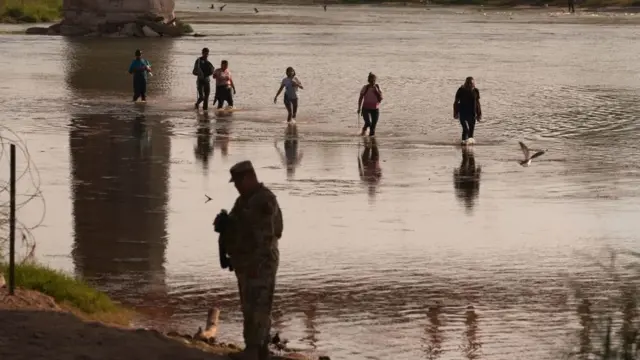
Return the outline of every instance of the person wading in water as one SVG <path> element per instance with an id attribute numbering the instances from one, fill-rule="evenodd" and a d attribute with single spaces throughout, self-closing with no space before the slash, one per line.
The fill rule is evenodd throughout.
<path id="1" fill-rule="evenodd" d="M 146 98 L 147 78 L 148 75 L 152 76 L 150 63 L 145 59 L 142 58 L 142 51 L 138 49 L 135 52 L 135 58 L 130 65 L 128 72 L 133 75 L 133 87 L 134 93 L 133 98 L 133 102 L 136 102 L 140 97 L 143 102 L 146 102 Z"/>
<path id="2" fill-rule="evenodd" d="M 202 50 L 202 56 L 195 61 L 193 71 L 192 70 L 193 75 L 197 76 L 197 83 L 196 81 L 198 97 L 194 107 L 198 109 L 200 104 L 203 103 L 203 110 L 208 111 L 208 103 L 211 89 L 210 86 L 210 76 L 212 76 L 214 71 L 214 66 L 208 61 L 209 49 L 204 47 Z"/>
<path id="3" fill-rule="evenodd" d="M 214 71 L 213 76 L 216 80 L 216 87 L 215 98 L 214 102 L 218 102 L 217 108 L 221 109 L 226 100 L 228 107 L 233 108 L 233 97 L 236 93 L 236 89 L 228 68 L 228 60 L 222 60 L 221 67 Z"/>
<path id="4" fill-rule="evenodd" d="M 376 84 L 377 77 L 373 73 L 369 73 L 368 78 L 368 83 L 361 90 L 358 102 L 358 108 L 357 113 L 362 115 L 365 122 L 360 135 L 365 136 L 367 128 L 369 130 L 369 136 L 374 137 L 377 123 L 379 119 L 379 105 L 383 98 L 381 90 L 378 84 Z"/>
<path id="5" fill-rule="evenodd" d="M 296 114 L 297 116 L 298 103 L 297 88 L 304 89 L 302 85 L 295 75 L 296 75 L 295 70 L 291 67 L 286 68 L 286 77 L 282 80 L 281 85 L 277 93 L 274 98 L 274 103 L 277 103 L 277 99 L 283 89 L 285 89 L 284 100 L 284 104 L 286 108 L 288 113 L 287 122 L 290 123 L 295 124 Z"/>
<path id="6" fill-rule="evenodd" d="M 453 106 L 454 118 L 459 120 L 462 127 L 462 143 L 463 145 L 476 143 L 473 138 L 476 121 L 480 121 L 482 116 L 480 102 L 480 96 L 479 91 L 475 86 L 475 82 L 473 77 L 467 77 L 463 86 L 462 86 L 457 90 Z"/>

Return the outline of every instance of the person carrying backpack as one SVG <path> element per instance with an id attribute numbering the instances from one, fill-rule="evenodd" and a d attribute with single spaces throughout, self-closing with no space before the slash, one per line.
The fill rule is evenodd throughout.
<path id="1" fill-rule="evenodd" d="M 367 129 L 369 129 L 369 136 L 371 137 L 375 136 L 376 125 L 379 119 L 379 105 L 383 99 L 381 90 L 378 84 L 376 84 L 377 77 L 373 73 L 369 73 L 368 78 L 368 83 L 361 90 L 358 102 L 358 108 L 357 113 L 362 115 L 364 121 L 364 125 L 361 132 L 361 136 L 365 136 Z"/>
<path id="2" fill-rule="evenodd" d="M 209 49 L 204 47 L 202 50 L 202 56 L 195 61 L 193 70 L 192 72 L 194 76 L 198 76 L 196 81 L 198 97 L 195 105 L 195 109 L 198 109 L 200 104 L 203 103 L 203 110 L 207 112 L 209 99 L 211 90 L 210 83 L 210 78 L 213 74 L 214 70 L 212 63 L 208 61 Z"/>

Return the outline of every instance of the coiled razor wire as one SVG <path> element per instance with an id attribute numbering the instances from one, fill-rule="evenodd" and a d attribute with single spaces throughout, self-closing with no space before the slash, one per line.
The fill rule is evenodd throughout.
<path id="1" fill-rule="evenodd" d="M 33 260 L 36 244 L 33 230 L 42 225 L 46 212 L 46 203 L 40 188 L 40 174 L 32 160 L 24 140 L 16 133 L 6 126 L 0 125 L 0 261 L 7 261 L 9 254 L 9 222 L 10 200 L 10 155 L 10 144 L 15 144 L 16 148 L 16 222 L 15 226 L 16 246 L 16 261 L 21 262 Z M 39 219 L 32 221 L 38 202 L 42 205 Z M 25 222 L 27 217 L 29 223 Z"/>

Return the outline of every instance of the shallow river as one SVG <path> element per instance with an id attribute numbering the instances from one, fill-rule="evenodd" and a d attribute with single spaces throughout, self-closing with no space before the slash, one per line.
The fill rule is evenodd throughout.
<path id="1" fill-rule="evenodd" d="M 638 243 L 640 199 L 640 122 L 640 84 L 636 70 L 640 48 L 636 26 L 546 23 L 544 13 L 489 14 L 473 11 L 365 8 L 261 7 L 261 14 L 251 15 L 253 5 L 229 5 L 224 12 L 252 19 L 243 24 L 195 24 L 196 30 L 217 36 L 173 40 L 93 39 L 0 35 L 0 112 L 2 123 L 22 137 L 38 170 L 46 207 L 45 222 L 33 232 L 37 242 L 35 257 L 43 263 L 87 278 L 116 298 L 149 316 L 143 323 L 192 332 L 203 324 L 208 307 L 221 306 L 222 340 L 241 341 L 241 323 L 234 276 L 218 267 L 216 237 L 210 224 L 217 210 L 231 207 L 237 192 L 228 182 L 228 168 L 237 161 L 251 158 L 261 179 L 277 193 L 285 218 L 274 318 L 275 326 L 294 347 L 326 353 L 338 359 L 557 359 L 577 343 L 578 317 L 570 281 L 596 279 L 601 275 L 587 255 L 600 254 L 603 248 L 633 249 Z M 192 111 L 195 94 L 191 65 L 203 46 L 210 47 L 214 65 L 227 58 L 237 86 L 237 111 L 230 117 L 203 116 Z M 471 74 L 481 92 L 485 119 L 477 128 L 475 151 L 463 154 L 458 146 L 459 127 L 450 116 L 455 89 Z M 361 158 L 367 147 L 357 133 L 356 100 L 369 71 L 375 72 L 385 93 L 376 145 L 379 163 Z M 301 91 L 297 134 L 286 134 L 284 107 L 271 102 L 287 66 L 294 66 L 306 89 Z M 135 48 L 143 48 L 154 69 L 147 105 L 130 104 L 131 78 L 125 73 Z M 526 168 L 520 166 L 519 140 L 548 152 Z M 42 203 L 34 200 L 17 214 L 26 225 L 37 223 L 43 212 Z M 206 9 L 207 4 L 189 3 L 183 10 Z M 26 176 L 18 185 L 31 188 Z M 205 193 L 214 199 L 205 204 Z"/>

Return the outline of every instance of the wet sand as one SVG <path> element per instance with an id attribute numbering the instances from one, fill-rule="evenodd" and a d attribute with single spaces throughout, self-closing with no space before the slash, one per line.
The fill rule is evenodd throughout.
<path id="1" fill-rule="evenodd" d="M 252 159 L 262 180 L 276 192 L 286 216 L 274 324 L 296 348 L 317 349 L 341 359 L 475 358 L 509 360 L 517 352 L 533 359 L 550 360 L 576 342 L 577 306 L 569 280 L 585 280 L 597 292 L 603 275 L 584 254 L 599 256 L 604 247 L 633 250 L 639 228 L 635 219 L 640 206 L 637 83 L 632 59 L 637 55 L 636 27 L 580 24 L 536 24 L 533 14 L 517 23 L 473 13 L 415 11 L 411 9 L 344 8 L 308 25 L 289 25 L 282 19 L 269 24 L 199 24 L 195 30 L 218 35 L 209 39 L 103 40 L 1 35 L 0 48 L 12 57 L 0 57 L 0 102 L 4 124 L 21 133 L 40 172 L 47 205 L 45 225 L 33 231 L 38 240 L 36 256 L 43 263 L 86 277 L 113 296 L 149 315 L 142 323 L 165 328 L 191 329 L 200 323 L 203 310 L 215 305 L 222 309 L 222 341 L 239 341 L 241 322 L 234 278 L 217 265 L 217 250 L 211 222 L 217 210 L 230 207 L 237 193 L 228 183 L 228 168 L 236 161 Z M 229 118 L 206 117 L 191 110 L 196 96 L 190 72 L 193 61 L 203 46 L 211 47 L 214 64 L 227 57 L 238 87 L 238 111 Z M 450 115 L 454 92 L 468 74 L 475 77 L 482 95 L 486 120 L 478 126 L 474 153 L 463 153 L 457 145 L 459 128 Z M 357 136 L 356 95 L 370 70 L 378 74 L 385 96 L 377 139 L 377 158 Z M 286 133 L 284 106 L 271 103 L 285 68 L 293 65 L 303 83 L 297 140 Z M 134 48 L 142 47 L 155 68 L 146 106 L 128 104 L 131 83 L 125 71 Z M 548 151 L 528 168 L 519 167 L 519 140 Z M 25 223 L 36 222 L 43 210 L 36 202 L 19 213 Z M 303 18 L 316 8 L 283 7 L 277 16 Z M 205 204 L 205 193 L 214 199 Z"/>

